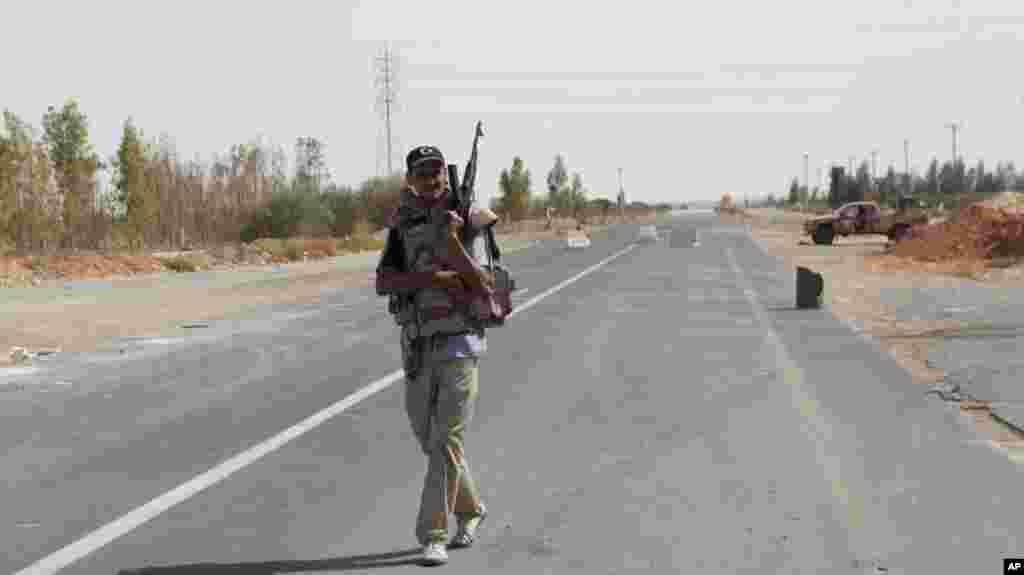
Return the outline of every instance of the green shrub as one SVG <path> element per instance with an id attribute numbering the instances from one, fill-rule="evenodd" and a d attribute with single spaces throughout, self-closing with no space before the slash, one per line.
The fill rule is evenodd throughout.
<path id="1" fill-rule="evenodd" d="M 334 237 L 343 237 L 352 234 L 359 212 L 359 199 L 352 191 L 346 188 L 331 189 L 324 193 L 322 200 L 326 210 L 330 213 L 331 219 L 330 231 Z"/>
<path id="2" fill-rule="evenodd" d="M 287 240 L 284 245 L 283 252 L 284 257 L 289 261 L 297 261 L 302 259 L 304 255 L 304 246 L 302 241 Z"/>
<path id="3" fill-rule="evenodd" d="M 168 269 L 175 272 L 193 272 L 197 271 L 198 265 L 191 259 L 184 256 L 178 256 L 170 258 L 164 258 L 159 261 Z"/>
<path id="4" fill-rule="evenodd" d="M 246 243 L 252 242 L 259 238 L 273 238 L 282 239 L 296 236 L 304 226 L 309 228 L 330 227 L 333 222 L 333 215 L 318 195 L 306 192 L 288 191 L 281 191 L 274 193 L 265 205 L 256 210 L 251 220 L 242 227 L 240 234 L 240 240 Z"/>

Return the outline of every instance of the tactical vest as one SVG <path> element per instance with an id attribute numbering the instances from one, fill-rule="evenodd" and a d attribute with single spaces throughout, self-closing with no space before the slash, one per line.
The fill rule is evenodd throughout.
<path id="1" fill-rule="evenodd" d="M 391 309 L 397 323 L 413 338 L 442 334 L 450 335 L 474 332 L 482 333 L 484 328 L 501 324 L 505 315 L 511 310 L 510 301 L 505 305 L 514 283 L 504 270 L 497 270 L 499 305 L 504 313 L 491 314 L 489 306 L 494 304 L 491 299 L 456 300 L 447 290 L 434 288 L 418 289 L 412 296 L 400 298 Z M 446 213 L 449 208 L 448 202 L 442 200 L 431 205 L 422 203 L 415 194 L 408 190 L 403 190 L 396 218 L 393 223 L 398 229 L 403 240 L 406 272 L 430 272 L 446 269 L 455 269 L 448 262 Z M 485 238 L 478 234 L 476 238 L 465 250 L 477 261 L 476 243 Z"/>

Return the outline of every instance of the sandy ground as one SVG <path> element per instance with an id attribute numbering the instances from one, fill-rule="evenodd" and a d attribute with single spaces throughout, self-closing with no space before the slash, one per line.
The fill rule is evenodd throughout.
<path id="1" fill-rule="evenodd" d="M 748 210 L 745 216 L 721 216 L 730 221 L 749 222 L 754 237 L 769 254 L 782 258 L 793 270 L 798 264 L 823 274 L 826 286 L 823 298 L 838 319 L 861 325 L 865 333 L 875 339 L 912 377 L 915 383 L 933 385 L 942 382 L 946 374 L 926 361 L 928 342 L 927 337 L 909 337 L 962 326 L 959 321 L 897 321 L 878 297 L 884 288 L 914 287 L 953 287 L 967 274 L 982 282 L 1004 286 L 1024 287 L 1024 275 L 1020 266 L 1002 269 L 983 269 L 958 263 L 926 264 L 911 262 L 888 253 L 886 239 L 881 236 L 839 238 L 833 246 L 815 246 L 801 232 L 800 225 L 806 216 L 798 213 L 766 208 Z M 992 419 L 985 404 L 962 404 L 961 409 L 1000 446 L 1008 448 L 1024 448 L 1024 437 Z"/>
<path id="2" fill-rule="evenodd" d="M 1 315 L 6 318 L 0 330 L 0 339 L 8 347 L 19 346 L 32 350 L 89 351 L 97 349 L 105 342 L 119 337 L 143 337 L 157 334 L 172 324 L 190 321 L 212 320 L 232 315 L 261 304 L 300 303 L 315 301 L 323 289 L 371 285 L 372 277 L 370 272 L 332 267 L 331 262 L 318 261 L 290 265 L 278 278 L 252 281 L 243 285 L 229 284 L 210 288 L 203 282 L 193 286 L 183 283 L 170 287 L 164 286 L 161 278 L 138 278 L 119 280 L 116 287 L 76 288 L 69 295 L 58 294 L 49 302 L 18 302 L 16 311 L 5 308 Z M 0 364 L 14 362 L 6 352 L 0 359 Z"/>

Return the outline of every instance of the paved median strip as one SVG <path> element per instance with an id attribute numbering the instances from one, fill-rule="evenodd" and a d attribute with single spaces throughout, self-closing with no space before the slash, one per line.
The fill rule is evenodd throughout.
<path id="1" fill-rule="evenodd" d="M 201 474 L 89 533 L 79 539 L 17 572 L 15 575 L 41 575 L 54 573 L 83 558 L 148 522 L 180 503 L 223 481 L 236 472 L 254 463 L 321 425 L 357 404 L 383 390 L 404 377 L 404 370 L 397 370 L 367 385 L 346 397 L 271 437 L 241 452 Z M 635 246 L 629 245 L 569 278 L 527 300 L 514 309 L 511 317 L 532 307 L 547 297 L 569 286 L 632 250 Z"/>

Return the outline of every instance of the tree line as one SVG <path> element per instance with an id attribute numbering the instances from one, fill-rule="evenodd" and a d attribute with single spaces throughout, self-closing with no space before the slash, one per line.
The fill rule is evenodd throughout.
<path id="1" fill-rule="evenodd" d="M 584 223 L 595 218 L 608 218 L 618 209 L 632 213 L 641 213 L 670 210 L 673 206 L 668 203 L 649 204 L 637 201 L 626 204 L 620 196 L 615 203 L 605 197 L 592 197 L 589 189 L 584 183 L 582 175 L 575 171 L 570 175 L 564 155 L 556 154 L 553 165 L 547 173 L 545 180 L 546 193 L 535 194 L 531 172 L 520 157 L 514 157 L 511 168 L 502 169 L 499 178 L 499 196 L 492 200 L 490 207 L 497 212 L 504 214 L 512 221 L 541 218 L 545 216 L 549 208 L 561 217 L 570 217 Z"/>
<path id="2" fill-rule="evenodd" d="M 895 206 L 901 196 L 915 197 L 927 206 L 942 204 L 948 207 L 956 207 L 965 196 L 972 195 L 985 196 L 1018 188 L 1018 178 L 1014 162 L 998 162 L 994 171 L 988 169 L 982 159 L 969 169 L 962 160 L 940 162 L 933 158 L 923 174 L 898 173 L 891 165 L 884 176 L 873 178 L 868 161 L 862 161 L 852 175 L 842 166 L 832 166 L 827 189 L 816 185 L 809 193 L 806 184 L 802 185 L 797 177 L 793 177 L 786 194 L 781 194 L 777 197 L 770 194 L 763 203 L 771 205 L 801 205 L 805 203 L 810 206 L 835 208 L 847 202 L 871 200 L 886 206 Z"/>
<path id="3" fill-rule="evenodd" d="M 370 177 L 355 186 L 334 183 L 326 166 L 324 142 L 314 137 L 298 137 L 294 145 L 294 169 L 289 170 L 285 149 L 260 137 L 233 146 L 224 154 L 215 154 L 211 161 L 181 158 L 167 133 L 151 139 L 130 117 L 123 123 L 119 145 L 112 156 L 104 158 L 91 145 L 88 117 L 73 98 L 58 106 L 49 106 L 41 121 L 41 131 L 5 109 L 0 127 L 0 253 L 33 253 L 65 250 L 170 249 L 252 240 L 262 237 L 342 237 L 375 232 L 386 225 L 388 213 L 396 206 L 403 183 L 401 174 Z M 571 175 L 561 154 L 546 177 L 547 195 L 533 195 L 530 172 L 518 156 L 510 169 L 502 170 L 498 183 L 499 195 L 490 205 L 507 221 L 544 217 L 549 206 L 560 216 L 582 219 L 611 213 L 613 202 L 604 198 L 591 198 L 579 172 Z M 635 202 L 622 209 L 646 211 L 667 207 Z"/>

